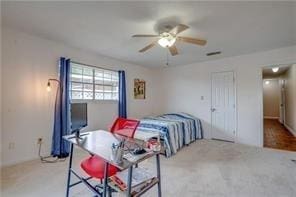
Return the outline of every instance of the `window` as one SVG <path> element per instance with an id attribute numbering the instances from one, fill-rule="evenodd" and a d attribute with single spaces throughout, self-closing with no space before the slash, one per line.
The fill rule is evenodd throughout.
<path id="1" fill-rule="evenodd" d="M 77 63 L 71 62 L 70 84 L 71 98 L 73 100 L 118 100 L 118 73 L 115 71 L 82 65 Z"/>

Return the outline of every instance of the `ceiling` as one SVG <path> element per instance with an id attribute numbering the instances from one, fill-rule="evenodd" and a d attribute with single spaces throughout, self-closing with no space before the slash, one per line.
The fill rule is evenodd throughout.
<path id="1" fill-rule="evenodd" d="M 272 66 L 264 68 L 262 72 L 263 78 L 264 79 L 275 78 L 279 77 L 285 73 L 291 66 L 292 65 L 281 65 L 279 66 Z M 273 67 L 279 67 L 279 68 L 278 72 L 274 73 L 272 70 Z"/>
<path id="2" fill-rule="evenodd" d="M 174 25 L 180 22 L 191 27 L 180 35 L 207 39 L 209 43 L 204 47 L 181 43 L 176 43 L 180 54 L 173 57 L 169 55 L 169 64 L 173 66 L 182 65 L 227 57 L 257 52 L 296 44 L 296 2 L 177 2 L 75 2 L 1 2 L 2 21 L 4 25 L 52 40 L 110 57 L 144 66 L 154 67 L 166 65 L 167 50 L 158 46 L 153 48 L 145 53 L 138 53 L 138 50 L 151 42 L 154 38 L 130 38 L 134 34 L 154 34 L 165 25 Z M 221 55 L 207 57 L 206 53 L 221 50 Z"/>

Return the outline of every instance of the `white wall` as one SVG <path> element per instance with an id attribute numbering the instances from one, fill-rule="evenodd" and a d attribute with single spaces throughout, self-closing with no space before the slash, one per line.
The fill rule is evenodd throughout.
<path id="1" fill-rule="evenodd" d="M 284 77 L 286 79 L 285 90 L 285 125 L 296 137 L 296 64 L 293 64 L 286 73 Z"/>
<path id="2" fill-rule="evenodd" d="M 68 47 L 60 43 L 58 43 L 15 31 L 13 29 L 5 28 L 2 29 L 3 37 L 3 69 L 1 77 L 3 81 L 2 88 L 3 92 L 2 99 L 3 137 L 1 145 L 3 149 L 3 165 L 11 164 L 30 159 L 37 158 L 38 147 L 37 140 L 40 136 L 44 139 L 43 150 L 43 154 L 48 154 L 50 149 L 53 125 L 54 91 L 48 93 L 46 90 L 47 78 L 57 78 L 57 66 L 59 57 L 64 56 L 79 62 L 106 67 L 114 69 L 121 69 L 126 70 L 128 114 L 131 117 L 140 118 L 146 115 L 161 113 L 161 105 L 159 101 L 158 94 L 159 75 L 157 71 L 139 66 L 126 63 L 73 48 Z M 87 130 L 103 128 L 107 128 L 116 116 L 117 112 L 117 102 L 91 102 L 88 107 L 90 124 Z M 147 96 L 146 100 L 133 100 L 133 78 L 140 78 L 146 80 L 147 86 L 146 94 Z"/>
<path id="3" fill-rule="evenodd" d="M 280 87 L 279 80 L 277 79 L 267 79 L 263 81 L 263 114 L 265 118 L 279 118 L 280 116 Z M 265 81 L 269 81 L 268 85 L 267 83 L 266 85 Z"/>
<path id="4" fill-rule="evenodd" d="M 188 112 L 202 119 L 205 132 L 205 137 L 211 138 L 211 114 L 210 110 L 211 106 L 211 73 L 214 72 L 234 70 L 236 74 L 237 100 L 237 131 L 236 142 L 252 145 L 263 146 L 263 126 L 262 121 L 263 117 L 262 96 L 262 67 L 268 65 L 281 64 L 295 62 L 296 46 L 294 46 L 270 51 L 222 59 L 216 61 L 212 61 L 192 64 L 184 66 L 163 69 L 163 97 L 165 101 L 165 109 L 167 112 L 182 111 Z M 202 95 L 205 100 L 200 100 Z"/>
<path id="5" fill-rule="evenodd" d="M 211 138 L 210 128 L 211 118 L 210 108 L 211 104 L 210 100 L 211 94 L 211 73 L 214 72 L 234 70 L 236 74 L 237 98 L 237 142 L 251 145 L 262 146 L 263 128 L 262 121 L 263 117 L 262 92 L 262 76 L 261 70 L 263 66 L 296 62 L 296 46 L 258 53 L 177 67 L 150 69 L 104 57 L 85 51 L 65 46 L 65 45 L 5 28 L 3 32 L 3 68 L 1 77 L 2 81 L 2 109 L 3 137 L 2 141 L 3 155 L 3 164 L 7 165 L 37 157 L 37 138 L 43 137 L 44 141 L 43 154 L 48 154 L 50 149 L 52 130 L 54 98 L 53 90 L 49 95 L 45 89 L 48 78 L 57 78 L 57 63 L 60 56 L 68 57 L 79 62 L 112 68 L 126 70 L 127 79 L 128 105 L 129 116 L 137 118 L 147 115 L 168 112 L 184 111 L 192 114 L 202 119 L 206 137 Z M 88 130 L 107 127 L 116 115 L 117 111 L 117 104 L 110 102 L 89 103 L 89 125 Z M 133 78 L 141 78 L 147 81 L 147 100 L 134 100 L 132 96 Z M 14 147 L 9 150 L 9 143 L 14 143 Z M 205 100 L 200 100 L 203 95 Z"/>

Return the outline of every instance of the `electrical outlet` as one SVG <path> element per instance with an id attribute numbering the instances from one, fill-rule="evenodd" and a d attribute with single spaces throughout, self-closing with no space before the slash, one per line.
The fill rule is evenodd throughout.
<path id="1" fill-rule="evenodd" d="M 42 138 L 38 138 L 37 143 L 38 144 L 42 144 L 42 140 L 44 140 Z"/>
<path id="2" fill-rule="evenodd" d="M 14 142 L 10 142 L 8 148 L 10 149 L 8 150 L 13 150 L 15 147 L 15 143 Z"/>

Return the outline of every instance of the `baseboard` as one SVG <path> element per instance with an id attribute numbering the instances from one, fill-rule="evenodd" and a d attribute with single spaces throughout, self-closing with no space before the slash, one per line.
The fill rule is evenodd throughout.
<path id="1" fill-rule="evenodd" d="M 296 131 L 291 128 L 286 124 L 284 124 L 285 128 L 288 130 L 296 137 Z"/>
<path id="2" fill-rule="evenodd" d="M 226 140 L 214 138 L 210 138 L 213 140 L 225 142 L 236 143 L 234 141 Z"/>
<path id="3" fill-rule="evenodd" d="M 31 157 L 33 158 L 29 157 L 31 158 L 18 159 L 20 160 L 14 160 L 6 162 L 2 162 L 1 168 L 9 167 L 20 164 L 26 162 L 35 161 L 33 160 L 37 160 L 40 158 L 38 157 Z"/>
<path id="4" fill-rule="evenodd" d="M 279 119 L 279 117 L 266 116 L 264 116 L 264 119 Z"/>

